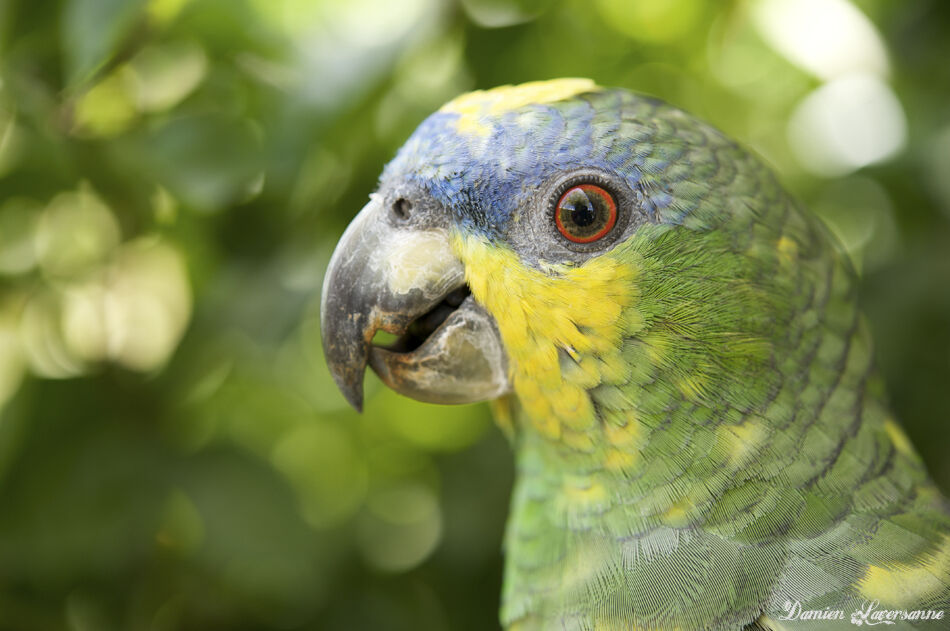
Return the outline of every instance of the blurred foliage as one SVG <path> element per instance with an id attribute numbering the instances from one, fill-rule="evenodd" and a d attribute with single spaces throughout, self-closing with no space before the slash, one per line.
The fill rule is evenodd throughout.
<path id="1" fill-rule="evenodd" d="M 43 0 L 4 0 L 0 10 L 0 629 L 13 631 L 145 629 L 486 629 L 495 627 L 503 525 L 512 471 L 508 449 L 482 406 L 449 409 L 416 404 L 384 390 L 369 376 L 366 414 L 351 413 L 333 386 L 320 355 L 318 304 L 322 274 L 336 238 L 370 192 L 383 165 L 425 115 L 462 90 L 537 79 L 578 75 L 660 96 L 711 121 L 767 158 L 788 186 L 826 219 L 862 269 L 865 304 L 896 411 L 945 490 L 950 484 L 950 147 L 950 4 L 937 0 L 642 0 Z"/>

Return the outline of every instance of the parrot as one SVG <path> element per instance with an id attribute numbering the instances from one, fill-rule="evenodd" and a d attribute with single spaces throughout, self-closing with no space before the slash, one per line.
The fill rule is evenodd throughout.
<path id="1" fill-rule="evenodd" d="M 555 79 L 475 91 L 455 98 L 423 121 L 383 170 L 377 190 L 345 230 L 329 260 L 321 295 L 321 331 L 326 364 L 345 398 L 360 411 L 367 367 L 395 392 L 430 404 L 488 403 L 515 456 L 515 477 L 505 531 L 500 623 L 506 631 L 699 631 L 833 629 L 886 623 L 890 629 L 950 629 L 950 508 L 887 403 L 883 380 L 875 368 L 869 327 L 857 306 L 858 275 L 831 231 L 787 191 L 766 163 L 713 127 L 660 99 L 579 79 Z M 391 334 L 389 344 L 376 341 L 380 330 Z"/>

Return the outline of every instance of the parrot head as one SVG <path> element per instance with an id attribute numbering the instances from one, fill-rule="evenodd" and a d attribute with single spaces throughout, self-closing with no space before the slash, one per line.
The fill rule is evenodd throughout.
<path id="1" fill-rule="evenodd" d="M 754 298 L 746 269 L 723 250 L 761 248 L 763 256 L 796 255 L 796 242 L 755 226 L 755 213 L 770 173 L 715 129 L 660 101 L 618 89 L 603 89 L 584 79 L 561 79 L 470 93 L 453 100 L 423 122 L 384 170 L 379 188 L 340 239 L 323 284 L 322 323 L 325 354 L 335 380 L 352 405 L 361 407 L 363 375 L 368 364 L 392 389 L 421 401 L 464 404 L 512 394 L 542 432 L 583 441 L 584 427 L 598 413 L 597 387 L 630 378 L 632 354 L 646 352 L 653 366 L 666 361 L 666 341 L 694 329 L 707 346 L 718 335 L 732 335 L 731 355 L 740 356 L 748 370 L 767 342 L 743 321 L 737 305 Z M 712 366 L 728 363 L 728 355 L 704 361 L 702 348 L 695 348 L 690 362 L 679 361 L 675 387 L 697 395 L 710 389 Z M 669 232 L 713 233 L 725 223 L 733 224 L 717 238 L 670 239 Z M 378 329 L 400 336 L 388 347 L 372 343 Z M 634 348 L 624 343 L 640 331 L 649 348 Z"/>

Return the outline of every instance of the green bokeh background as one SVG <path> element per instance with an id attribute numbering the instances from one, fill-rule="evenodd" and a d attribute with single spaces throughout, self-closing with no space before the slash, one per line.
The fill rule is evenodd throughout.
<path id="1" fill-rule="evenodd" d="M 950 487 L 950 68 L 950 4 L 942 0 L 826 0 L 818 15 L 843 20 L 832 32 L 848 54 L 838 63 L 804 58 L 774 32 L 781 1 L 621 0 L 5 0 L 0 3 L 0 631 L 231 629 L 496 629 L 501 539 L 512 472 L 509 450 L 482 406 L 443 408 L 400 399 L 368 376 L 366 414 L 350 412 L 327 375 L 319 341 L 319 298 L 323 272 L 338 235 L 368 196 L 382 167 L 424 116 L 461 91 L 529 80 L 575 75 L 658 95 L 714 123 L 767 158 L 788 188 L 816 209 L 838 233 L 861 269 L 865 305 L 896 412 L 943 488 Z M 854 144 L 871 146 L 844 162 L 814 124 L 824 111 L 869 83 L 874 90 L 851 104 L 869 117 Z M 892 155 L 867 158 L 890 137 Z M 827 45 L 822 18 L 808 28 Z"/>

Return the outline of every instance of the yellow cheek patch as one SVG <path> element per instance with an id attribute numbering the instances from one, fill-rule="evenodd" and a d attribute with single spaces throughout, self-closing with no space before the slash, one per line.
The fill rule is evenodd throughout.
<path id="1" fill-rule="evenodd" d="M 567 78 L 547 81 L 536 81 L 513 86 L 501 86 L 488 90 L 471 92 L 460 96 L 443 106 L 439 111 L 460 114 L 455 126 L 461 132 L 485 136 L 492 129 L 483 119 L 530 105 L 550 103 L 564 100 L 582 93 L 599 90 L 598 86 L 589 79 Z"/>
<path id="2" fill-rule="evenodd" d="M 936 551 L 924 557 L 916 564 L 895 564 L 889 567 L 877 566 L 870 566 L 859 583 L 859 590 L 862 596 L 870 600 L 878 600 L 886 605 L 898 607 L 913 607 L 945 589 L 950 579 L 950 537 L 945 537 L 942 543 Z"/>
<path id="3" fill-rule="evenodd" d="M 619 354 L 628 319 L 625 314 L 635 301 L 638 270 L 635 265 L 607 255 L 595 257 L 578 266 L 550 265 L 541 270 L 525 265 L 514 252 L 501 246 L 492 245 L 477 237 L 455 234 L 452 247 L 466 268 L 466 277 L 475 299 L 494 316 L 509 357 L 512 384 L 526 415 L 543 434 L 553 438 L 560 437 L 562 427 L 577 432 L 590 430 L 597 421 L 587 389 L 603 382 L 622 380 L 629 372 Z"/>

